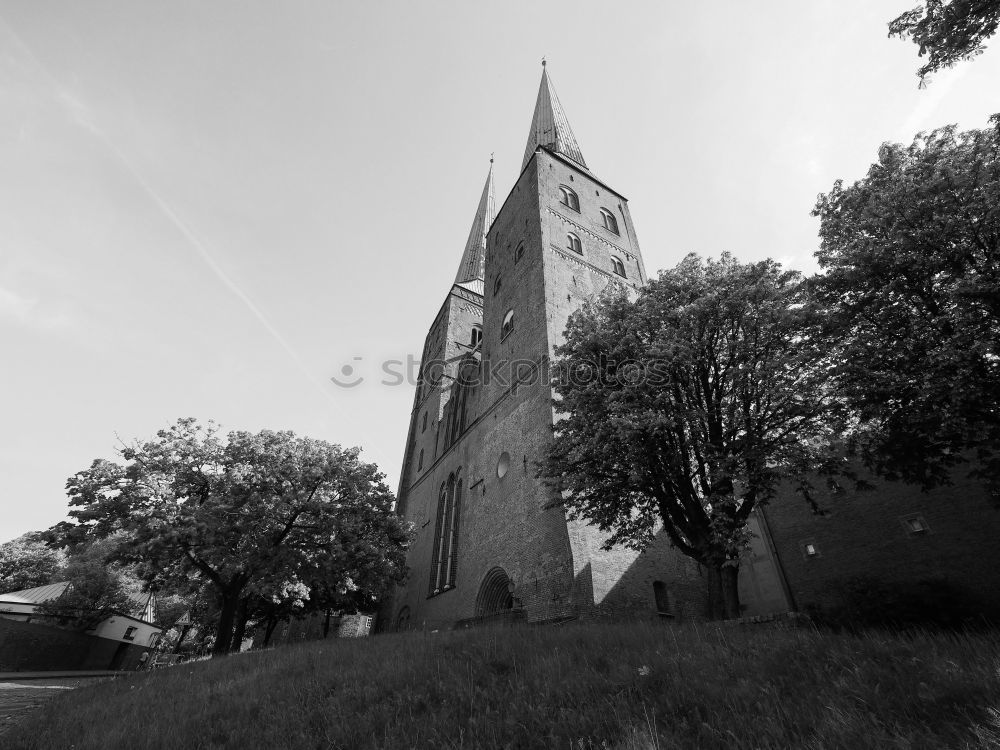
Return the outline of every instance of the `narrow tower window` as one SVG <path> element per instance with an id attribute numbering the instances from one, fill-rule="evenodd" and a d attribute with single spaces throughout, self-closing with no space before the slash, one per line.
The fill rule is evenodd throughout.
<path id="1" fill-rule="evenodd" d="M 495 280 L 493 291 L 493 294 L 496 295 L 499 291 L 501 287 L 501 276 L 498 274 Z"/>
<path id="2" fill-rule="evenodd" d="M 523 256 L 525 251 L 525 247 L 523 242 L 520 242 L 517 247 L 514 254 L 514 263 L 518 262 Z"/>
<path id="3" fill-rule="evenodd" d="M 575 233 L 568 233 L 567 237 L 568 249 L 578 254 L 583 254 L 581 240 Z"/>
<path id="4" fill-rule="evenodd" d="M 422 421 L 421 432 L 423 432 L 426 430 L 428 418 L 428 413 L 425 411 L 423 415 Z"/>
<path id="5" fill-rule="evenodd" d="M 623 262 L 618 258 L 612 255 L 611 260 L 612 264 L 614 273 L 622 277 L 626 277 L 625 268 Z"/>
<path id="6" fill-rule="evenodd" d="M 455 588 L 457 569 L 457 556 L 459 523 L 463 484 L 460 473 L 454 485 L 450 524 L 448 531 L 450 537 L 449 546 L 449 552 L 444 573 L 444 587 L 449 588 Z"/>
<path id="7" fill-rule="evenodd" d="M 455 586 L 457 566 L 458 525 L 462 495 L 462 479 L 460 469 L 457 474 L 452 474 L 442 486 L 440 491 L 432 559 L 429 595 L 441 593 Z"/>
<path id="8" fill-rule="evenodd" d="M 429 587 L 429 595 L 440 593 L 440 572 L 442 557 L 446 552 L 443 548 L 442 542 L 445 520 L 448 514 L 448 503 L 449 495 L 447 483 L 442 483 L 439 493 L 439 499 L 437 511 L 431 565 Z"/>
<path id="9" fill-rule="evenodd" d="M 471 341 L 470 343 L 473 348 L 477 347 L 480 343 L 482 339 L 482 328 L 479 326 L 473 326 L 471 336 Z"/>
<path id="10" fill-rule="evenodd" d="M 514 312 L 511 308 L 506 314 L 503 319 L 501 330 L 501 342 L 513 331 L 514 325 Z"/>
<path id="11" fill-rule="evenodd" d="M 577 194 L 570 188 L 566 186 L 560 186 L 561 195 L 561 203 L 569 208 L 579 212 L 579 200 Z"/>
<path id="12" fill-rule="evenodd" d="M 615 217 L 611 212 L 604 208 L 601 208 L 601 213 L 604 226 L 607 230 L 617 235 L 619 232 L 617 221 Z"/>
<path id="13" fill-rule="evenodd" d="M 421 449 L 419 454 L 418 463 L 418 471 L 422 470 L 423 463 L 424 459 L 424 449 Z"/>

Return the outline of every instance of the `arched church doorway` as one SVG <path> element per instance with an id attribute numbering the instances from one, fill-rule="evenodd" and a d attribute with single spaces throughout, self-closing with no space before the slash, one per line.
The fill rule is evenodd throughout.
<path id="1" fill-rule="evenodd" d="M 487 573 L 482 582 L 476 602 L 476 617 L 488 617 L 505 614 L 513 609 L 513 585 L 503 568 L 495 567 Z"/>

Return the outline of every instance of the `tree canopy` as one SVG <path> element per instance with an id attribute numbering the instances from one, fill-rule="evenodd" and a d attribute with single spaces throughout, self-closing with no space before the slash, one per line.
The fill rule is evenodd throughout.
<path id="1" fill-rule="evenodd" d="M 38 532 L 32 532 L 0 545 L 0 594 L 49 584 L 55 582 L 65 563 L 65 555 L 62 551 L 50 548 L 43 540 Z"/>
<path id="2" fill-rule="evenodd" d="M 60 571 L 59 579 L 69 584 L 61 596 L 43 603 L 38 608 L 39 613 L 49 615 L 79 630 L 88 630 L 114 614 L 134 614 L 141 595 L 141 583 L 129 567 L 113 562 L 121 541 L 117 535 L 104 539 L 93 539 L 90 544 L 78 546 L 68 554 L 66 566 Z"/>
<path id="3" fill-rule="evenodd" d="M 121 557 L 139 563 L 142 576 L 153 586 L 165 585 L 174 589 L 211 587 L 220 604 L 214 653 L 224 653 L 237 644 L 254 599 L 349 605 L 372 601 L 393 582 L 403 578 L 408 531 L 402 520 L 391 511 L 393 496 L 375 466 L 358 460 L 358 449 L 347 449 L 322 441 L 266 430 L 256 433 L 234 431 L 223 437 L 215 424 L 201 425 L 189 417 L 158 433 L 155 439 L 121 448 L 122 464 L 100 459 L 67 481 L 72 516 L 92 534 L 102 536 L 124 529 L 129 539 Z"/>
<path id="4" fill-rule="evenodd" d="M 976 454 L 981 471 L 995 483 L 1000 476 L 997 454 L 1000 447 L 1000 129 L 1000 117 L 994 116 L 991 128 L 959 133 L 953 125 L 917 137 L 911 145 L 884 144 L 866 177 L 847 187 L 839 180 L 830 192 L 820 196 L 814 212 L 821 220 L 818 260 L 826 273 L 816 280 L 816 291 L 828 308 L 838 367 L 832 372 L 834 384 L 858 417 L 850 437 L 870 466 L 885 477 L 919 483 L 926 487 L 948 482 L 951 468 Z"/>
<path id="5" fill-rule="evenodd" d="M 977 55 L 985 49 L 985 41 L 995 33 L 1000 23 L 1000 0 L 925 0 L 924 4 L 903 13 L 889 23 L 889 35 L 910 38 L 919 46 L 919 56 L 928 55 L 928 61 L 917 71 L 923 83 L 930 74 Z"/>
<path id="6" fill-rule="evenodd" d="M 814 503 L 817 471 L 833 480 L 845 467 L 834 444 L 838 403 L 824 383 L 830 363 L 816 334 L 816 315 L 799 277 L 770 260 L 742 265 L 726 254 L 718 262 L 690 256 L 641 290 L 634 303 L 622 292 L 585 305 L 569 319 L 564 345 L 556 348 L 556 438 L 541 470 L 560 492 L 569 514 L 587 519 L 610 533 L 606 547 L 622 543 L 642 550 L 661 527 L 678 549 L 708 568 L 711 610 L 715 616 L 738 616 L 737 571 L 748 542 L 747 521 L 753 508 L 771 498 L 780 482 L 790 480 Z"/>

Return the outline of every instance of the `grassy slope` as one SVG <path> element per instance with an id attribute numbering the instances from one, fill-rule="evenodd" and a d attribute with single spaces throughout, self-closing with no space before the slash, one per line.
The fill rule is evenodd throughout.
<path id="1" fill-rule="evenodd" d="M 633 624 L 627 625 L 572 624 L 560 627 L 391 635 L 356 641 L 325 641 L 134 675 L 61 696 L 2 738 L 4 750 L 27 748 L 288 748 L 841 748 L 1000 748 L 1000 643 L 996 633 L 973 636 L 855 637 L 806 631 L 730 630 Z"/>

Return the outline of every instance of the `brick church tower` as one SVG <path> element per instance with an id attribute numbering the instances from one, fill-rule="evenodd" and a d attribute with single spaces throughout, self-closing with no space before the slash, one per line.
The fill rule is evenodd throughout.
<path id="1" fill-rule="evenodd" d="M 700 614 L 704 608 L 705 585 L 695 564 L 671 548 L 664 535 L 642 554 L 627 549 L 601 550 L 605 535 L 583 521 L 569 521 L 535 471 L 553 437 L 554 412 L 547 368 L 573 310 L 611 285 L 635 291 L 646 282 L 646 272 L 626 198 L 590 170 L 544 67 L 519 177 L 495 214 L 492 166 L 483 189 L 457 275 L 427 335 L 422 356 L 422 374 L 413 405 L 398 496 L 398 512 L 414 525 L 415 537 L 408 554 L 409 581 L 395 592 L 383 628 L 446 627 L 465 621 L 499 617 L 540 621 L 626 610 L 637 614 L 679 616 Z M 760 565 L 750 565 L 743 598 L 773 610 L 785 607 L 777 574 L 762 551 Z"/>

